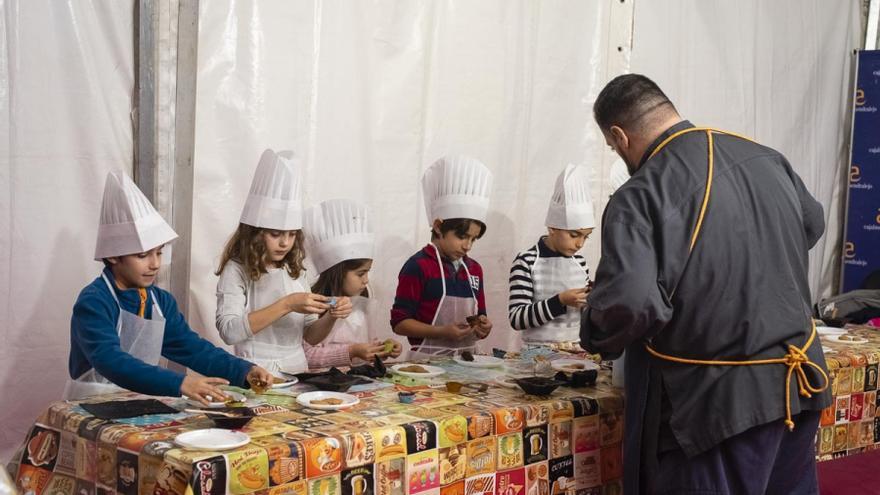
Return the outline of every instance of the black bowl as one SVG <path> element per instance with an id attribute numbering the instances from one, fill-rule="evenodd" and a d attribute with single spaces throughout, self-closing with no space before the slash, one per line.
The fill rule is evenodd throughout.
<path id="1" fill-rule="evenodd" d="M 514 380 L 517 385 L 525 392 L 530 395 L 545 396 L 550 395 L 555 389 L 564 384 L 565 383 L 551 378 L 539 377 L 527 377 Z"/>
<path id="2" fill-rule="evenodd" d="M 249 423 L 256 415 L 247 408 L 224 408 L 219 409 L 215 412 L 203 412 L 207 417 L 212 420 L 217 427 L 225 429 L 240 429 Z M 233 418 L 224 414 L 234 414 Z"/>
<path id="3" fill-rule="evenodd" d="M 357 376 L 341 374 L 337 375 L 331 375 L 317 376 L 301 381 L 304 383 L 314 386 L 320 390 L 324 391 L 345 392 L 353 385 L 365 383 L 369 383 L 369 381 Z"/>

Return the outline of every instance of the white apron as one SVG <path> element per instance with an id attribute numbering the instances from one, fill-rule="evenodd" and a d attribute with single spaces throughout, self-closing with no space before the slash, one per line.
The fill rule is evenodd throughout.
<path id="1" fill-rule="evenodd" d="M 349 316 L 343 319 L 336 319 L 330 333 L 319 345 L 330 344 L 344 344 L 348 345 L 358 343 L 370 343 L 372 340 L 369 330 L 369 316 L 372 310 L 377 304 L 375 300 L 361 296 L 351 296 L 352 311 Z M 352 364 L 362 363 L 362 360 L 355 358 Z"/>
<path id="2" fill-rule="evenodd" d="M 270 372 L 277 372 L 281 370 L 292 372 L 306 371 L 308 366 L 302 343 L 306 315 L 300 313 L 290 312 L 247 340 L 234 346 L 236 355 L 266 369 Z M 288 294 L 309 291 L 298 279 L 292 279 L 284 269 L 278 268 L 269 271 L 253 284 L 253 290 L 247 294 L 247 313 L 267 307 Z"/>
<path id="3" fill-rule="evenodd" d="M 446 292 L 446 284 L 442 261 L 440 257 L 439 250 L 435 244 L 434 248 L 437 260 L 441 273 L 442 295 L 433 319 L 430 325 L 441 326 L 465 322 L 468 316 L 476 315 L 478 311 L 478 303 L 474 288 L 470 285 L 472 278 L 463 259 L 462 266 L 465 270 L 471 291 L 471 297 L 448 296 Z M 424 359 L 434 356 L 450 356 L 462 351 L 476 352 L 476 337 L 472 335 L 469 339 L 462 340 L 427 338 L 422 341 L 421 345 L 414 347 L 410 352 L 410 359 Z"/>
<path id="4" fill-rule="evenodd" d="M 123 310 L 116 294 L 106 274 L 101 275 L 120 310 L 119 316 L 117 320 L 117 331 L 122 351 L 147 364 L 157 366 L 160 360 L 165 329 L 165 318 L 158 305 L 155 294 L 151 291 L 153 302 L 151 320 L 144 319 L 133 313 Z M 76 400 L 91 396 L 119 392 L 124 390 L 99 374 L 96 369 L 92 368 L 76 379 L 69 379 L 66 384 L 64 392 L 64 400 Z"/>
<path id="5" fill-rule="evenodd" d="M 540 301 L 548 299 L 562 292 L 567 290 L 586 286 L 588 278 L 587 272 L 574 257 L 559 257 L 541 258 L 539 246 L 535 245 L 536 258 L 532 268 L 532 276 L 535 300 Z M 580 340 L 580 310 L 570 307 L 566 307 L 566 313 L 555 318 L 542 326 L 522 331 L 522 337 L 524 342 L 530 345 L 559 342 L 571 342 Z"/>

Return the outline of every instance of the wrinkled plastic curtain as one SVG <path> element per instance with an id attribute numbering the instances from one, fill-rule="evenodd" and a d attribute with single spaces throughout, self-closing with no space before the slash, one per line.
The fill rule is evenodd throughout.
<path id="1" fill-rule="evenodd" d="M 0 340 L 0 461 L 5 462 L 47 403 L 59 399 L 66 379 L 71 308 L 81 288 L 97 276 L 103 265 L 92 261 L 104 179 L 108 170 L 121 168 L 130 174 L 132 161 L 133 1 L 0 0 Z"/>
<path id="2" fill-rule="evenodd" d="M 810 253 L 810 284 L 814 301 L 835 291 L 840 262 L 839 246 L 849 143 L 853 49 L 860 47 L 860 1 L 788 0 L 783 1 L 653 0 L 636 2 L 631 70 L 652 77 L 676 104 L 681 114 L 698 125 L 708 125 L 747 135 L 782 152 L 788 159 L 809 190 L 825 207 L 826 233 Z"/>
<path id="3" fill-rule="evenodd" d="M 600 213 L 608 195 L 605 178 L 612 158 L 592 121 L 591 104 L 609 75 L 624 70 L 631 26 L 631 7 L 618 1 L 398 1 L 340 2 L 201 2 L 191 284 L 191 325 L 218 342 L 214 321 L 217 262 L 224 243 L 235 228 L 260 154 L 266 147 L 295 150 L 305 164 L 305 205 L 343 196 L 369 204 L 378 233 L 377 257 L 369 277 L 380 309 L 370 319 L 376 333 L 390 336 L 389 314 L 399 271 L 406 259 L 429 241 L 429 229 L 421 195 L 420 176 L 429 164 L 444 154 L 467 154 L 482 160 L 495 174 L 487 231 L 471 253 L 484 267 L 488 310 L 496 328 L 487 345 L 512 346 L 518 337 L 507 324 L 508 273 L 516 253 L 533 245 L 545 230 L 543 223 L 556 175 L 570 162 L 587 165 L 594 172 L 593 195 Z M 588 241 L 585 253 L 592 267 L 599 257 L 599 232 Z"/>

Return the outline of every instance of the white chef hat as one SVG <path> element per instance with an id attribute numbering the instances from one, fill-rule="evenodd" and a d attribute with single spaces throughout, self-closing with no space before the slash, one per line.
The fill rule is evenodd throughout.
<path id="1" fill-rule="evenodd" d="M 584 166 L 568 164 L 557 179 L 546 217 L 545 225 L 554 228 L 572 230 L 591 228 L 595 227 L 594 211 L 589 191 L 589 181 L 588 170 Z"/>
<path id="2" fill-rule="evenodd" d="M 608 184 L 612 193 L 614 192 L 627 181 L 630 177 L 626 164 L 619 158 L 613 162 L 610 169 L 608 180 Z"/>
<path id="3" fill-rule="evenodd" d="M 176 239 L 177 235 L 130 178 L 123 171 L 112 171 L 107 174 L 104 190 L 94 260 L 100 260 L 111 257 L 121 256 L 145 252 Z"/>
<path id="4" fill-rule="evenodd" d="M 281 151 L 277 153 L 267 148 L 262 155 L 252 181 L 250 190 L 241 215 L 240 222 L 255 227 L 277 230 L 297 230 L 302 228 L 302 191 L 301 168 L 299 160 L 292 151 Z"/>
<path id="5" fill-rule="evenodd" d="M 436 219 L 444 220 L 455 218 L 466 218 L 480 221 L 485 223 L 487 214 L 492 181 L 492 173 L 484 164 L 474 158 L 463 156 L 448 156 L 437 160 L 423 173 L 422 182 L 426 209 L 429 225 Z"/>
<path id="6" fill-rule="evenodd" d="M 369 220 L 367 206 L 345 199 L 334 199 L 325 201 L 307 210 L 303 220 L 303 232 L 305 237 L 306 251 L 320 274 L 342 261 L 353 259 L 372 259 L 374 255 L 374 247 L 375 237 Z"/>

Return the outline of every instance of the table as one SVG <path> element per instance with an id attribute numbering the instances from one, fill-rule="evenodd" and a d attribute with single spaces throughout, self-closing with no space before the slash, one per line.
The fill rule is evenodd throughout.
<path id="1" fill-rule="evenodd" d="M 869 342 L 861 344 L 851 344 L 830 342 L 826 337 L 821 337 L 832 382 L 833 404 L 822 412 L 819 431 L 817 435 L 817 453 L 819 461 L 860 453 L 864 451 L 880 449 L 880 402 L 878 402 L 878 363 L 880 363 L 880 329 L 869 326 L 848 325 L 849 334 L 864 337 Z"/>
<path id="2" fill-rule="evenodd" d="M 491 384 L 485 392 L 468 389 L 457 395 L 424 383 L 381 385 L 358 393 L 360 404 L 340 412 L 308 409 L 296 403 L 292 395 L 276 390 L 260 397 L 266 403 L 255 407 L 258 416 L 243 429 L 253 440 L 246 446 L 223 452 L 183 450 L 172 441 L 178 433 L 213 426 L 204 415 L 182 413 L 109 421 L 92 417 L 74 402 L 55 402 L 38 418 L 27 439 L 14 476 L 22 492 L 43 493 L 197 494 L 386 495 L 509 495 L 608 494 L 621 493 L 623 410 L 622 390 L 611 387 L 609 372 L 602 370 L 596 386 L 577 389 L 562 387 L 545 399 L 526 395 L 520 390 Z M 463 379 L 469 375 L 491 376 L 480 370 L 461 370 L 452 362 L 444 364 L 452 378 Z M 402 404 L 396 399 L 399 388 L 418 390 L 414 404 Z M 131 392 L 93 398 L 89 401 L 126 400 L 145 397 Z M 178 410 L 187 406 L 180 398 L 160 398 Z"/>

